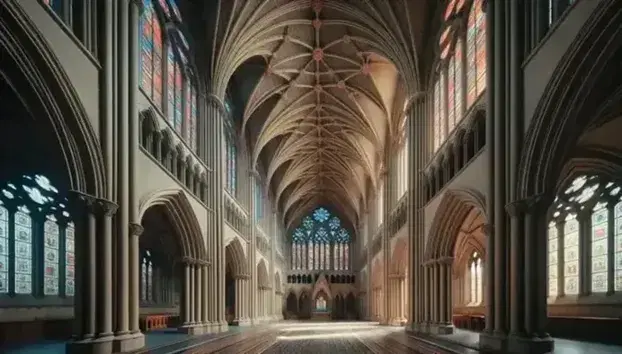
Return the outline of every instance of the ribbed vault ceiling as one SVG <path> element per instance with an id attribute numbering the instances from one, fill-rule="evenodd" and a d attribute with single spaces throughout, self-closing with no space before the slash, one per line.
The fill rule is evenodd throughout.
<path id="1" fill-rule="evenodd" d="M 426 0 L 221 0 L 213 10 L 215 15 L 210 62 L 212 92 L 223 98 L 236 71 L 252 58 L 265 64 L 251 91 L 246 94 L 242 123 L 242 136 L 250 147 L 254 166 L 261 166 L 288 227 L 296 226 L 300 218 L 319 205 L 331 207 L 354 226 L 357 222 L 370 192 L 375 189 L 382 170 L 383 154 L 389 153 L 394 141 L 403 135 L 403 107 L 409 96 L 418 90 L 417 43 L 427 11 Z M 252 79 L 248 77 L 235 77 L 236 82 Z"/>

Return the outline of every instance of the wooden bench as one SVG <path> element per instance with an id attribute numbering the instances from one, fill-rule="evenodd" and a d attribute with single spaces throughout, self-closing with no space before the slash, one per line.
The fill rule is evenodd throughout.
<path id="1" fill-rule="evenodd" d="M 146 332 L 152 330 L 160 329 L 164 329 L 169 327 L 169 323 L 173 315 L 167 315 L 159 314 L 157 315 L 148 315 L 141 319 L 141 326 L 142 330 Z"/>

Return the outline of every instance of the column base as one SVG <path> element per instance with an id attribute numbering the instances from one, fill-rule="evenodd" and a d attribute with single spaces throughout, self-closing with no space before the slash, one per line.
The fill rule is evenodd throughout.
<path id="1" fill-rule="evenodd" d="M 113 352 L 113 336 L 108 336 L 101 338 L 93 338 L 77 340 L 67 343 L 65 351 L 66 354 L 109 354 Z"/>
<path id="2" fill-rule="evenodd" d="M 529 337 L 518 335 L 510 335 L 507 340 L 507 353 L 527 353 L 540 354 L 549 353 L 553 352 L 554 346 L 554 340 L 549 336 L 541 338 L 537 337 Z"/>
<path id="3" fill-rule="evenodd" d="M 115 336 L 113 343 L 113 349 L 115 353 L 133 352 L 144 347 L 145 345 L 145 338 L 143 333 L 139 332 Z"/>
<path id="4" fill-rule="evenodd" d="M 455 331 L 453 325 L 449 324 L 436 324 L 432 326 L 431 325 L 430 332 L 428 333 L 439 335 L 444 335 L 451 334 Z"/>
<path id="5" fill-rule="evenodd" d="M 229 329 L 228 323 L 224 321 L 222 321 L 218 323 L 218 330 L 220 333 L 227 332 Z"/>
<path id="6" fill-rule="evenodd" d="M 402 326 L 402 320 L 399 318 L 392 318 L 391 320 L 390 318 L 389 325 L 392 326 Z"/>
<path id="7" fill-rule="evenodd" d="M 182 326 L 178 328 L 178 332 L 185 333 L 189 335 L 200 335 L 205 333 L 205 326 L 201 324 L 188 324 Z"/>
<path id="8" fill-rule="evenodd" d="M 484 350 L 498 352 L 506 352 L 507 342 L 507 336 L 503 334 L 497 333 L 485 332 L 480 334 L 479 339 L 479 347 Z"/>
<path id="9" fill-rule="evenodd" d="M 245 318 L 241 319 L 240 319 L 233 323 L 240 327 L 247 327 L 252 325 L 250 319 Z"/>

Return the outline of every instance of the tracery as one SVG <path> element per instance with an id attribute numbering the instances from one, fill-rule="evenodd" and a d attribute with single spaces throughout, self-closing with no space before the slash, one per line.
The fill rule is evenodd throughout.
<path id="1" fill-rule="evenodd" d="M 574 179 L 556 198 L 552 207 L 548 233 L 548 294 L 551 299 L 564 296 L 594 293 L 610 293 L 622 291 L 622 227 L 622 214 L 621 189 L 618 184 L 598 175 L 582 175 Z M 580 269 L 589 269 L 589 272 L 581 272 Z M 613 262 L 608 261 L 613 257 Z"/>
<path id="2" fill-rule="evenodd" d="M 0 192 L 0 294 L 15 295 L 24 295 L 73 297 L 75 293 L 75 254 L 74 241 L 75 227 L 67 209 L 67 200 L 51 182 L 48 178 L 42 175 L 23 175 L 19 180 L 6 183 Z"/>
<path id="3" fill-rule="evenodd" d="M 351 241 L 349 232 L 341 225 L 341 221 L 338 217 L 334 216 L 323 206 L 314 210 L 311 214 L 304 217 L 299 227 L 294 230 L 292 237 L 292 269 L 297 270 L 349 270 L 349 246 Z"/>

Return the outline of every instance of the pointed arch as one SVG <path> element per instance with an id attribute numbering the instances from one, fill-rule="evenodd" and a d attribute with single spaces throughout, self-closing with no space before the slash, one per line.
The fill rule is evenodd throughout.
<path id="1" fill-rule="evenodd" d="M 280 273 L 277 270 L 274 275 L 274 282 L 275 292 L 279 293 L 282 292 L 281 277 Z"/>
<path id="2" fill-rule="evenodd" d="M 581 29 L 554 71 L 535 110 L 527 132 L 519 164 L 516 199 L 521 200 L 541 193 L 552 199 L 562 166 L 568 161 L 580 136 L 591 126 L 608 104 L 619 102 L 621 93 L 618 81 L 610 78 L 620 73 L 619 60 L 615 59 L 622 53 L 622 47 L 619 40 L 622 29 L 619 25 L 622 9 L 617 0 L 606 0 L 599 3 Z"/>
<path id="3" fill-rule="evenodd" d="M 404 276 L 407 270 L 408 264 L 408 242 L 406 237 L 400 237 L 395 244 L 393 248 L 391 260 L 391 272 L 396 275 Z"/>
<path id="4" fill-rule="evenodd" d="M 251 274 L 248 269 L 247 261 L 243 246 L 238 238 L 239 237 L 234 237 L 232 241 L 225 247 L 225 257 L 227 265 L 230 265 L 233 277 L 238 276 Z"/>
<path id="5" fill-rule="evenodd" d="M 428 235 L 424 259 L 431 260 L 442 258 L 449 258 L 453 257 L 454 248 L 461 225 L 471 210 L 475 208 L 481 212 L 486 220 L 485 213 L 485 198 L 480 192 L 470 189 L 451 189 L 446 192 L 441 201 L 437 210 Z"/>
<path id="6" fill-rule="evenodd" d="M 139 218 L 141 219 L 147 210 L 152 207 L 157 206 L 163 207 L 170 220 L 174 229 L 177 233 L 183 257 L 188 257 L 192 259 L 207 261 L 207 251 L 200 226 L 190 203 L 187 197 L 183 191 L 179 189 L 169 189 L 155 192 L 147 196 L 141 200 L 139 210 Z"/>
<path id="7" fill-rule="evenodd" d="M 259 287 L 269 287 L 270 282 L 269 281 L 268 272 L 266 264 L 266 262 L 262 259 L 257 265 L 257 283 Z"/>
<path id="8" fill-rule="evenodd" d="M 0 75 L 17 93 L 30 92 L 20 97 L 36 119 L 46 120 L 62 152 L 64 166 L 67 173 L 69 185 L 71 189 L 99 197 L 106 197 L 106 182 L 104 162 L 97 137 L 90 123 L 88 115 L 75 89 L 67 75 L 63 70 L 63 66 L 53 52 L 48 43 L 17 1 L 1 1 L 0 6 L 0 48 L 3 53 L 2 65 L 3 69 Z"/>

